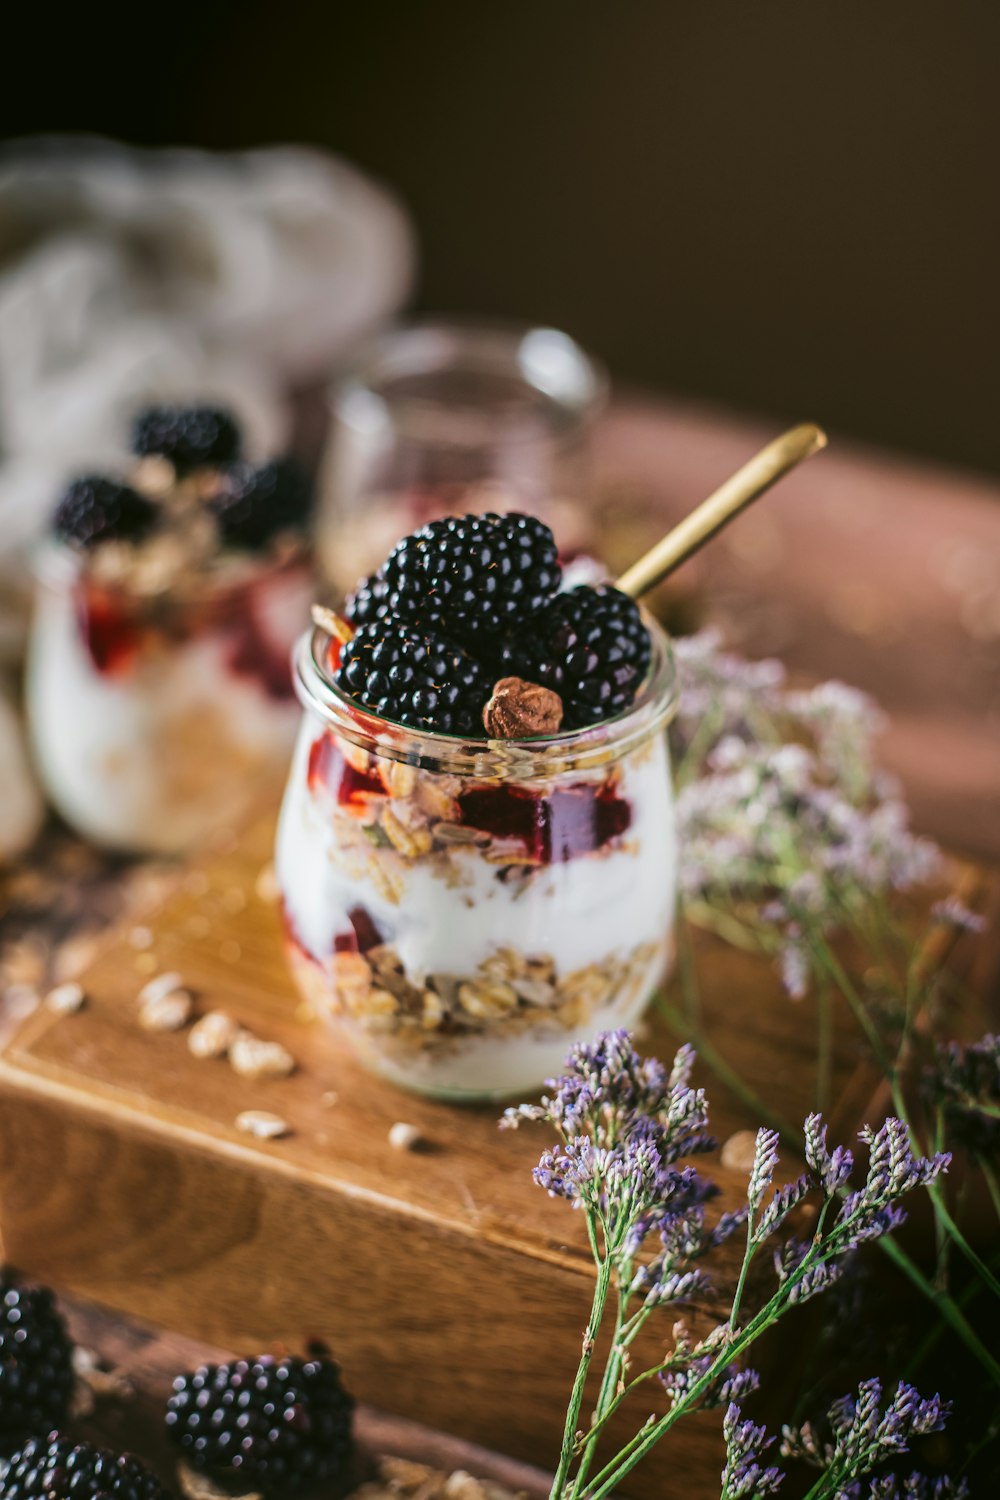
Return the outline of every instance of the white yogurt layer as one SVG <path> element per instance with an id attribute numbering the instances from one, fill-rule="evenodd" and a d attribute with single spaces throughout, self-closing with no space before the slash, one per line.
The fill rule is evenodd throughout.
<path id="1" fill-rule="evenodd" d="M 453 884 L 428 860 L 404 861 L 393 851 L 373 848 L 366 861 L 383 859 L 392 872 L 398 902 L 351 851 L 340 850 L 330 793 L 308 785 L 309 751 L 319 729 L 307 716 L 297 746 L 278 832 L 276 869 L 295 937 L 317 962 L 327 966 L 337 935 L 351 932 L 350 909 L 362 906 L 403 964 L 408 980 L 419 987 L 429 975 L 470 976 L 500 948 L 511 948 L 526 957 L 548 955 L 560 975 L 619 956 L 624 959 L 639 945 L 650 944 L 657 955 L 650 965 L 647 983 L 625 997 L 627 1015 L 616 1014 L 613 1002 L 598 1013 L 592 1030 L 633 1022 L 662 973 L 673 916 L 677 860 L 668 754 L 664 735 L 622 763 L 618 795 L 631 805 L 631 824 L 624 836 L 602 849 L 536 870 L 527 885 L 499 879 L 500 870 L 474 846 L 457 847 L 452 857 L 463 878 Z M 505 1092 L 536 1083 L 560 1065 L 574 1036 L 562 1029 L 553 1036 L 550 1017 L 548 1034 L 524 1033 L 503 1038 L 470 1038 L 414 1057 L 412 1077 L 383 1055 L 376 1066 L 415 1087 Z M 380 1056 L 378 1035 L 361 1043 Z"/>
<path id="2" fill-rule="evenodd" d="M 36 759 L 51 800 L 65 818 L 87 837 L 119 848 L 172 853 L 193 846 L 214 827 L 241 813 L 262 776 L 280 774 L 290 755 L 300 711 L 295 701 L 271 698 L 257 679 L 234 672 L 225 638 L 210 630 L 185 640 L 164 642 L 143 653 L 120 675 L 98 671 L 82 635 L 71 589 L 40 589 L 29 656 L 27 697 Z M 287 614 L 281 649 L 288 649 L 307 614 L 312 585 L 304 571 L 296 580 L 280 575 L 258 586 L 272 623 Z"/>

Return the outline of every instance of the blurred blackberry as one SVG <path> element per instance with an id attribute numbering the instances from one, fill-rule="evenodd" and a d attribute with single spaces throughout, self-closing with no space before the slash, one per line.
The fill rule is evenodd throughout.
<path id="1" fill-rule="evenodd" d="M 404 725 L 464 737 L 483 738 L 482 711 L 489 696 L 492 677 L 480 663 L 439 634 L 395 620 L 377 620 L 360 627 L 350 642 L 344 644 L 334 681 L 341 690 L 371 712 Z"/>
<path id="2" fill-rule="evenodd" d="M 583 585 L 556 596 L 548 606 L 505 644 L 500 658 L 504 670 L 557 691 L 563 700 L 565 729 L 582 728 L 621 713 L 632 703 L 647 674 L 651 653 L 650 638 L 636 603 L 608 583 L 593 588 Z"/>
<path id="3" fill-rule="evenodd" d="M 347 619 L 356 627 L 388 618 L 392 612 L 388 602 L 388 586 L 381 570 L 362 580 L 345 601 L 344 612 Z"/>
<path id="4" fill-rule="evenodd" d="M 158 514 L 156 505 L 125 484 L 110 478 L 95 475 L 77 478 L 69 486 L 56 508 L 52 523 L 54 532 L 60 539 L 86 549 L 108 540 L 118 539 L 136 541 L 144 539 L 154 527 Z"/>
<path id="5" fill-rule="evenodd" d="M 170 1496 L 150 1471 L 135 1458 L 95 1447 L 88 1443 L 77 1443 L 54 1432 L 45 1437 L 33 1438 L 14 1454 L 0 1484 L 1 1500 L 170 1500 Z"/>
<path id="6" fill-rule="evenodd" d="M 167 1431 L 189 1465 L 219 1479 L 239 1482 L 241 1488 L 259 1488 L 267 1497 L 306 1494 L 313 1486 L 330 1485 L 347 1475 L 351 1459 L 353 1399 L 343 1390 L 337 1366 L 330 1359 L 261 1358 L 203 1367 L 175 1380 L 166 1415 Z"/>
<path id="7" fill-rule="evenodd" d="M 496 637 L 528 618 L 545 605 L 559 585 L 560 571 L 556 546 L 551 530 L 534 517 L 514 513 L 444 518 L 431 522 L 397 544 L 382 569 L 388 586 L 388 601 L 394 613 L 463 640 Z"/>
<path id="8" fill-rule="evenodd" d="M 308 520 L 312 504 L 312 491 L 308 478 L 292 459 L 279 459 L 259 467 L 246 464 L 233 465 L 223 476 L 220 489 L 212 496 L 209 505 L 217 520 L 224 542 L 232 546 L 256 550 L 266 546 L 278 533 L 303 529 Z"/>
<path id="9" fill-rule="evenodd" d="M 132 451 L 140 456 L 158 455 L 168 459 L 180 476 L 204 465 L 225 465 L 237 459 L 241 448 L 241 433 L 232 415 L 226 409 L 209 406 L 192 406 L 156 405 L 144 409 L 135 419 L 132 431 Z"/>
<path id="10" fill-rule="evenodd" d="M 66 1417 L 74 1385 L 73 1344 L 48 1288 L 21 1288 L 4 1273 L 0 1277 L 0 1451 L 8 1451 L 30 1435 L 49 1431 Z"/>

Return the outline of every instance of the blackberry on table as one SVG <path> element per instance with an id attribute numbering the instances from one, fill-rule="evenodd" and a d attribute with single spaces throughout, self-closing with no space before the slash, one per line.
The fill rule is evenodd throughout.
<path id="1" fill-rule="evenodd" d="M 232 415 L 225 408 L 209 406 L 153 405 L 140 412 L 134 421 L 132 433 L 132 451 L 140 456 L 162 456 L 170 461 L 180 476 L 205 465 L 225 465 L 239 458 L 242 434 Z"/>
<path id="2" fill-rule="evenodd" d="M 22 1288 L 6 1275 L 0 1275 L 0 1451 L 8 1451 L 32 1434 L 43 1433 L 58 1425 L 66 1416 L 74 1387 L 73 1344 L 48 1288 Z"/>
<path id="3" fill-rule="evenodd" d="M 148 535 L 155 525 L 158 517 L 157 506 L 126 484 L 103 476 L 91 475 L 77 478 L 70 484 L 59 503 L 53 517 L 53 530 L 59 539 L 87 549 L 109 540 L 141 541 Z"/>
<path id="4" fill-rule="evenodd" d="M 514 512 L 505 515 L 487 514 L 434 520 L 397 543 L 382 569 L 388 588 L 388 603 L 395 614 L 460 639 L 495 637 L 512 628 L 543 607 L 558 588 L 561 572 L 552 531 L 539 519 Z"/>
<path id="5" fill-rule="evenodd" d="M 170 1500 L 170 1496 L 151 1472 L 135 1458 L 71 1440 L 54 1432 L 45 1437 L 33 1438 L 14 1454 L 0 1482 L 0 1500 Z"/>
<path id="6" fill-rule="evenodd" d="M 505 644 L 500 657 L 504 670 L 552 689 L 562 697 L 564 713 L 563 729 L 579 729 L 621 713 L 632 703 L 645 678 L 652 653 L 649 636 L 636 603 L 608 583 L 593 587 L 582 585 L 557 596 L 527 627 L 513 635 Z"/>
<path id="7" fill-rule="evenodd" d="M 351 1459 L 353 1399 L 344 1391 L 337 1366 L 328 1359 L 262 1357 L 203 1367 L 175 1380 L 166 1415 L 168 1433 L 189 1465 L 216 1478 L 240 1482 L 242 1487 L 261 1489 L 267 1497 L 306 1494 L 316 1485 L 331 1485 L 347 1475 Z"/>
<path id="8" fill-rule="evenodd" d="M 265 547 L 278 533 L 302 529 L 308 520 L 312 504 L 312 491 L 308 478 L 292 459 L 279 459 L 258 467 L 247 464 L 235 464 L 225 473 L 220 487 L 209 503 L 225 543 L 254 550 Z"/>
<path id="9" fill-rule="evenodd" d="M 389 587 L 381 570 L 362 580 L 345 601 L 344 612 L 347 619 L 356 627 L 376 621 L 388 618 L 392 612 L 388 599 Z"/>
<path id="10" fill-rule="evenodd" d="M 492 677 L 478 661 L 438 633 L 390 619 L 363 625 L 343 648 L 333 682 L 345 693 L 374 714 L 411 727 L 464 737 L 483 738 L 482 709 L 489 695 Z"/>

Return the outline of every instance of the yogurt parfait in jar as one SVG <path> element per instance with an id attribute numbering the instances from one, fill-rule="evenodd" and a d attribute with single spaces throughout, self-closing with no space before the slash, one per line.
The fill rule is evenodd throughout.
<path id="1" fill-rule="evenodd" d="M 286 459 L 256 467 L 241 460 L 239 431 L 228 412 L 211 408 L 155 407 L 140 414 L 133 432 L 134 463 L 126 476 L 88 475 L 71 482 L 55 512 L 49 537 L 39 557 L 37 600 L 29 653 L 28 709 L 37 762 L 53 805 L 85 836 L 120 849 L 168 853 L 190 849 L 216 828 L 239 820 L 263 784 L 284 774 L 299 720 L 288 658 L 306 620 L 313 584 L 306 544 L 311 495 L 305 477 Z"/>
<path id="2" fill-rule="evenodd" d="M 665 726 L 675 706 L 675 681 L 668 641 L 631 600 L 608 584 L 563 591 L 552 533 L 537 519 L 515 514 L 455 518 L 432 523 L 398 544 L 381 570 L 354 595 L 348 621 L 323 610 L 295 651 L 295 682 L 305 709 L 279 826 L 277 861 L 292 969 L 312 1005 L 367 1065 L 400 1085 L 454 1100 L 499 1097 L 532 1088 L 558 1070 L 570 1044 L 608 1028 L 634 1025 L 668 966 L 676 880 L 676 850 Z"/>

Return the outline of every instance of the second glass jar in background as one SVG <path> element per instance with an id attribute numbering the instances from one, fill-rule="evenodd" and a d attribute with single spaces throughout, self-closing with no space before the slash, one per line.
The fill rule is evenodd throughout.
<path id="1" fill-rule="evenodd" d="M 428 521 L 448 514 L 519 510 L 535 513 L 551 525 L 564 556 L 590 550 L 592 522 L 580 501 L 586 499 L 590 481 L 589 437 L 592 423 L 605 404 L 608 384 L 603 369 L 565 334 L 553 329 L 427 322 L 385 334 L 354 374 L 336 387 L 328 446 L 321 472 L 317 543 L 321 570 L 340 596 L 380 564 L 394 543 Z"/>
<path id="2" fill-rule="evenodd" d="M 52 804 L 86 839 L 127 852 L 170 854 L 194 850 L 219 828 L 238 824 L 261 791 L 285 772 L 299 717 L 288 656 L 307 616 L 315 585 L 310 563 L 301 552 L 284 560 L 248 561 L 218 577 L 195 579 L 189 588 L 145 597 L 97 582 L 70 549 L 51 543 L 39 557 L 37 597 L 28 654 L 27 709 L 37 764 Z"/>

